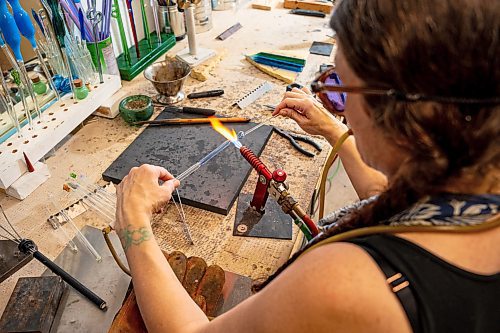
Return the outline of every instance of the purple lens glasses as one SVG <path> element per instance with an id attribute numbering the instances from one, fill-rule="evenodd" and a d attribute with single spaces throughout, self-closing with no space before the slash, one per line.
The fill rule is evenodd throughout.
<path id="1" fill-rule="evenodd" d="M 328 99 L 335 108 L 336 110 L 340 112 L 344 111 L 345 107 L 346 97 L 346 93 L 328 91 L 323 92 L 325 93 Z M 341 81 L 339 77 L 336 73 L 333 72 L 328 76 L 324 82 L 325 85 L 336 86 L 340 86 L 342 85 Z"/>

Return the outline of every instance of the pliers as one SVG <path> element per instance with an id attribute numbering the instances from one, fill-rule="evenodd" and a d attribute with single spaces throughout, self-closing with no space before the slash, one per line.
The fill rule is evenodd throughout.
<path id="1" fill-rule="evenodd" d="M 307 137 L 294 134 L 287 132 L 276 127 L 273 127 L 274 131 L 281 136 L 289 140 L 291 144 L 296 150 L 305 155 L 309 157 L 313 157 L 316 155 L 315 154 L 301 147 L 296 141 L 300 141 L 308 144 L 315 148 L 318 152 L 321 152 L 322 150 L 321 146 L 318 143 L 311 139 Z"/>

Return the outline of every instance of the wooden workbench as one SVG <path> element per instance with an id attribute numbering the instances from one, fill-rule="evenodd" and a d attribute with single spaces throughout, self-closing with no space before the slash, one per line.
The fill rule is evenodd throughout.
<path id="1" fill-rule="evenodd" d="M 237 11 L 213 12 L 214 27 L 210 31 L 197 35 L 199 46 L 212 48 L 225 55 L 209 80 L 203 83 L 190 78 L 185 85 L 185 92 L 222 88 L 226 91 L 223 97 L 196 101 L 188 104 L 218 109 L 221 115 L 242 116 L 250 117 L 257 122 L 270 116 L 270 112 L 260 106 L 267 103 L 274 104 L 280 101 L 286 85 L 259 71 L 244 60 L 243 54 L 266 50 L 308 50 L 312 41 L 334 42 L 329 37 L 328 19 L 291 15 L 280 5 L 271 11 L 252 10 L 247 2 Z M 23 202 L 0 194 L 0 202 L 10 219 L 23 235 L 32 238 L 49 258 L 55 258 L 65 245 L 62 233 L 53 230 L 46 220 L 50 213 L 57 211 L 52 202 L 60 209 L 72 202 L 61 188 L 70 172 L 87 175 L 92 181 L 99 182 L 101 174 L 137 136 L 141 130 L 127 125 L 120 117 L 111 120 L 92 116 L 46 160 L 53 176 Z M 187 218 L 196 245 L 188 245 L 173 206 L 169 207 L 161 222 L 155 224 L 155 234 L 162 248 L 168 251 L 178 249 L 189 255 L 201 256 L 209 262 L 218 264 L 227 270 L 254 278 L 266 276 L 277 268 L 289 256 L 298 232 L 294 226 L 294 240 L 287 241 L 234 237 L 232 233 L 236 204 L 228 216 L 224 216 L 185 206 Z M 303 206 L 307 207 L 329 149 L 326 141 L 316 138 L 325 148 L 322 154 L 314 158 L 308 158 L 299 154 L 282 138 L 274 133 L 262 155 L 262 159 L 272 168 L 278 165 L 286 169 L 292 194 Z M 0 285 L 0 313 L 2 312 L 18 278 L 22 276 L 38 276 L 46 269 L 36 261 L 32 262 Z M 275 85 L 274 90 L 243 110 L 230 105 L 265 80 L 270 81 Z M 298 79 L 298 83 L 309 83 L 321 64 L 332 61 L 326 57 L 310 55 L 305 69 Z M 156 94 L 155 89 L 140 75 L 131 82 L 123 82 L 123 88 L 131 94 Z M 75 219 L 80 228 L 87 224 L 101 228 L 105 224 L 90 211 Z M 225 41 L 214 40 L 216 36 L 239 21 L 244 27 Z M 278 118 L 272 122 L 282 128 L 301 133 L 300 128 L 290 120 Z M 252 192 L 255 184 L 256 173 L 252 173 L 243 191 Z M 168 52 L 174 54 L 188 45 L 185 39 Z"/>

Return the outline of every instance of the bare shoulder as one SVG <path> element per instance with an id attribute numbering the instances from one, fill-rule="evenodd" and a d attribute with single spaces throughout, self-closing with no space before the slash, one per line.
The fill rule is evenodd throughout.
<path id="1" fill-rule="evenodd" d="M 300 257 L 260 292 L 246 300 L 230 311 L 212 321 L 209 330 L 203 332 L 286 332 L 290 333 L 307 332 L 321 333 L 326 332 L 382 332 L 387 333 L 396 332 L 400 333 L 411 332 L 409 323 L 399 302 L 387 285 L 385 277 L 371 257 L 360 248 L 348 243 L 336 243 L 322 246 L 307 253 Z"/>
<path id="2" fill-rule="evenodd" d="M 297 261 L 297 270 L 301 266 L 305 267 L 303 274 L 307 275 L 311 272 L 310 279 L 315 281 L 320 288 L 316 291 L 323 300 L 332 315 L 331 319 L 338 325 L 339 331 L 362 332 L 411 332 L 411 328 L 404 312 L 398 300 L 388 286 L 385 276 L 372 258 L 361 248 L 351 243 L 336 243 L 320 247 L 306 254 Z"/>

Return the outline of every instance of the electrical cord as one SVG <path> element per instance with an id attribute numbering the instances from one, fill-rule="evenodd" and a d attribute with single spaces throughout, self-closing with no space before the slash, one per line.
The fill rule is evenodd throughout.
<path id="1" fill-rule="evenodd" d="M 325 194 L 329 193 L 332 188 L 332 184 L 333 180 L 337 175 L 340 169 L 340 165 L 341 163 L 340 159 L 337 158 L 337 164 L 333 173 L 330 177 L 327 178 L 327 183 L 326 187 Z M 313 193 L 313 197 L 311 201 L 312 205 L 311 206 L 311 215 L 313 216 L 317 213 L 319 209 L 318 200 L 320 193 L 318 190 Z"/>
<path id="2" fill-rule="evenodd" d="M 325 204 L 326 188 L 326 184 L 328 177 L 328 171 L 338 157 L 338 152 L 343 144 L 352 133 L 350 129 L 348 131 L 341 135 L 333 147 L 331 151 L 325 164 L 324 170 L 322 174 L 319 189 L 320 200 L 319 205 L 320 203 L 319 210 L 319 219 L 322 219 L 324 216 Z"/>
<path id="3" fill-rule="evenodd" d="M 131 276 L 130 270 L 125 266 L 119 257 L 109 237 L 109 233 L 114 230 L 109 225 L 103 229 L 102 230 L 103 235 L 106 243 L 115 261 L 123 272 L 130 276 Z"/>
<path id="4" fill-rule="evenodd" d="M 131 276 L 130 270 L 127 268 L 119 257 L 109 237 L 109 235 L 114 229 L 109 225 L 102 229 L 103 236 L 108 247 L 115 261 L 123 272 L 128 275 Z M 187 234 L 187 236 L 192 245 L 194 244 L 188 227 L 185 221 L 186 220 L 179 192 L 176 189 L 176 193 L 178 197 L 179 202 L 179 206 L 172 197 L 172 200 L 176 208 L 183 223 L 183 226 Z"/>

